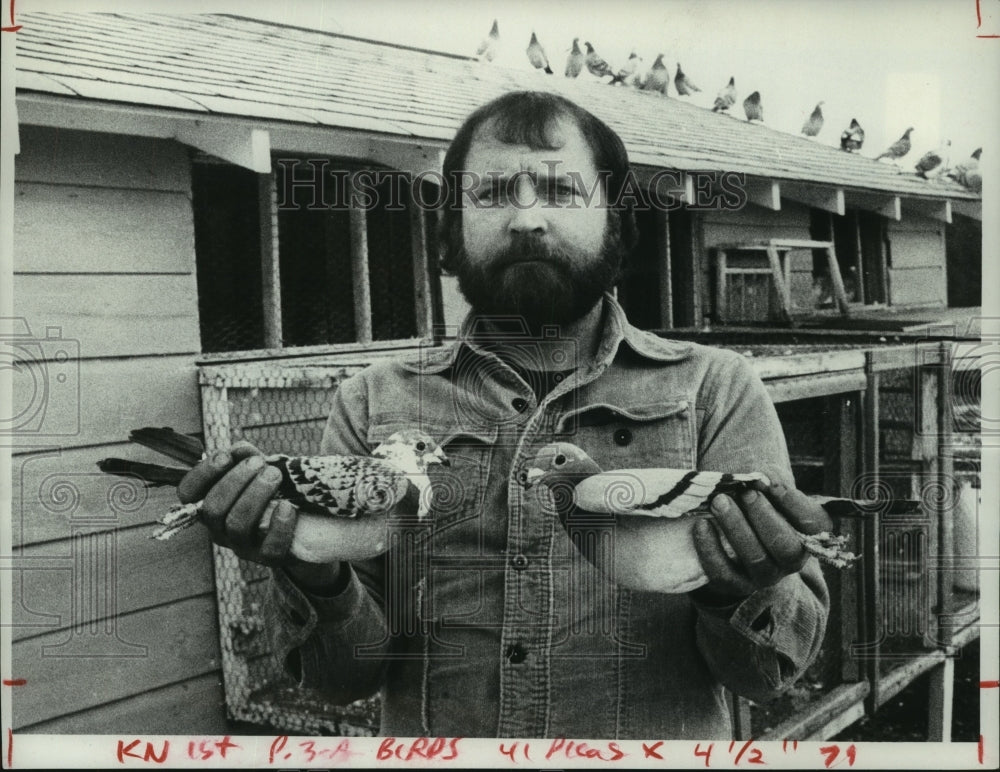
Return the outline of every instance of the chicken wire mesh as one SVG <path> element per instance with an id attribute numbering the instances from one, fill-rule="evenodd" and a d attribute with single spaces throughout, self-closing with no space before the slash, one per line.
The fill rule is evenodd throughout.
<path id="1" fill-rule="evenodd" d="M 238 559 L 232 551 L 216 547 L 214 552 L 221 649 L 227 708 L 232 719 L 260 724 L 295 734 L 372 735 L 378 727 L 378 706 L 375 698 L 346 705 L 335 705 L 318 694 L 298 687 L 270 648 L 262 616 L 268 573 L 264 567 Z M 317 454 L 331 400 L 340 381 L 362 368 L 362 364 L 335 367 L 299 366 L 240 367 L 237 377 L 224 368 L 204 368 L 201 377 L 206 446 L 209 451 L 226 447 L 239 440 L 249 441 L 265 453 Z"/>

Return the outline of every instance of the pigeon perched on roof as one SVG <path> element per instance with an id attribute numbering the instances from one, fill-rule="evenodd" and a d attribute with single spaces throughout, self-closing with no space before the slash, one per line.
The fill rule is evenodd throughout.
<path id="1" fill-rule="evenodd" d="M 574 78 L 578 77 L 585 64 L 586 58 L 579 46 L 579 38 L 574 38 L 571 51 L 567 58 L 565 70 L 565 77 Z"/>
<path id="2" fill-rule="evenodd" d="M 663 61 L 663 54 L 659 54 L 644 79 L 640 86 L 642 90 L 653 91 L 666 95 L 669 82 L 669 72 Z"/>
<path id="3" fill-rule="evenodd" d="M 763 112 L 761 98 L 759 91 L 755 91 L 744 100 L 743 105 L 746 116 L 748 121 L 763 121 Z"/>
<path id="4" fill-rule="evenodd" d="M 538 40 L 535 32 L 533 30 L 529 44 L 526 50 L 527 55 L 530 62 L 536 69 L 543 69 L 546 74 L 553 74 L 547 55 Z"/>
<path id="5" fill-rule="evenodd" d="M 852 152 L 860 150 L 863 144 L 865 136 L 865 132 L 856 119 L 852 119 L 850 126 L 841 133 L 841 149 L 845 151 Z"/>
<path id="6" fill-rule="evenodd" d="M 373 450 L 370 457 L 343 455 L 293 457 L 281 454 L 266 456 L 263 461 L 281 471 L 282 481 L 276 497 L 288 500 L 303 512 L 328 516 L 355 517 L 388 511 L 398 503 L 406 501 L 413 503 L 420 519 L 428 514 L 429 502 L 423 492 L 431 486 L 425 470 L 432 464 L 448 464 L 447 458 L 434 440 L 419 431 L 405 430 L 395 433 Z M 141 478 L 147 486 L 178 485 L 188 470 L 202 459 L 203 451 L 199 440 L 167 428 L 149 428 L 132 431 L 129 440 L 186 464 L 188 468 L 179 468 L 115 458 L 103 459 L 97 463 L 104 473 Z M 161 526 L 152 537 L 163 541 L 194 523 L 200 515 L 203 501 L 174 507 L 161 521 Z"/>
<path id="7" fill-rule="evenodd" d="M 614 75 L 609 85 L 614 85 L 621 82 L 624 85 L 628 85 L 628 79 L 636 75 L 638 67 L 642 60 L 635 51 L 632 51 L 627 61 Z"/>
<path id="8" fill-rule="evenodd" d="M 693 92 L 700 92 L 701 89 L 691 82 L 682 70 L 680 62 L 678 62 L 676 74 L 674 80 L 675 87 L 679 95 L 684 96 L 689 96 Z"/>
<path id="9" fill-rule="evenodd" d="M 712 516 L 708 505 L 717 493 L 733 494 L 760 484 L 769 485 L 768 477 L 759 473 L 732 474 L 719 472 L 656 468 L 641 468 L 604 471 L 578 446 L 563 441 L 543 446 L 518 475 L 518 481 L 526 490 L 540 485 L 548 489 L 555 514 L 572 538 L 575 531 L 615 528 L 623 516 L 645 516 L 661 519 L 662 526 L 674 529 L 677 550 L 670 555 L 670 576 L 662 579 L 672 592 L 685 592 L 707 582 L 693 543 L 693 524 L 698 518 Z M 803 548 L 824 562 L 839 568 L 851 566 L 858 557 L 845 549 L 848 538 L 823 532 L 811 535 L 799 534 Z M 910 512 L 919 510 L 919 501 L 868 502 L 816 496 L 821 506 L 833 517 L 849 516 L 875 508 L 879 511 Z M 583 555 L 596 564 L 594 539 L 581 532 L 574 542 Z"/>
<path id="10" fill-rule="evenodd" d="M 820 100 L 816 105 L 810 116 L 803 125 L 801 129 L 801 133 L 809 137 L 816 137 L 824 125 L 824 118 L 821 107 L 825 103 Z"/>
<path id="11" fill-rule="evenodd" d="M 736 101 L 736 93 L 734 77 L 731 77 L 728 83 L 718 94 L 713 107 L 713 112 L 723 112 L 728 110 Z"/>
<path id="12" fill-rule="evenodd" d="M 938 176 L 948 167 L 948 152 L 947 148 L 951 145 L 950 140 L 945 140 L 942 144 L 940 148 L 928 151 L 923 155 L 915 165 L 916 174 L 921 177 L 928 179 Z"/>
<path id="13" fill-rule="evenodd" d="M 903 157 L 911 151 L 911 142 L 910 135 L 915 128 L 909 127 L 900 138 L 874 159 L 889 158 L 891 160 L 896 160 Z"/>
<path id="14" fill-rule="evenodd" d="M 490 31 L 477 50 L 476 55 L 480 61 L 492 62 L 496 55 L 500 38 L 498 26 L 498 21 L 494 19 Z"/>
<path id="15" fill-rule="evenodd" d="M 951 169 L 946 172 L 946 175 L 974 192 L 978 193 L 982 193 L 982 178 L 979 166 L 982 150 L 982 148 L 978 148 L 971 154 L 970 158 L 957 164 Z"/>
<path id="16" fill-rule="evenodd" d="M 601 78 L 614 75 L 610 66 L 596 51 L 590 42 L 585 42 L 587 52 L 585 61 L 588 71 L 595 76 Z"/>

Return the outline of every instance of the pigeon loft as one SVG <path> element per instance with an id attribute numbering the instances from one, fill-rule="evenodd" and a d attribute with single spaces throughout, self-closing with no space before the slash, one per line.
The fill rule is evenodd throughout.
<path id="1" fill-rule="evenodd" d="M 723 244 L 715 247 L 715 318 L 719 323 L 737 322 L 748 323 L 791 324 L 795 316 L 813 312 L 828 301 L 845 317 L 849 314 L 848 298 L 832 241 L 770 239 L 765 241 Z M 792 253 L 809 250 L 813 256 L 812 264 L 803 268 L 801 262 L 793 260 Z"/>

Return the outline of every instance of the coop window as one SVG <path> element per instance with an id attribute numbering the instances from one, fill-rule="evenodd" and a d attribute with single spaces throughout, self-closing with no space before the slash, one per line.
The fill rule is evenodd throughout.
<path id="1" fill-rule="evenodd" d="M 194 164 L 193 193 L 202 349 L 204 353 L 238 352 L 248 355 L 305 347 L 317 351 L 428 337 L 433 326 L 429 261 L 435 213 L 416 206 L 408 178 L 353 161 L 281 157 L 270 174 L 257 174 L 232 165 L 202 161 Z M 360 174 L 366 174 L 366 198 L 344 196 Z M 285 185 L 289 168 L 299 183 L 304 179 L 322 180 L 315 185 Z"/>

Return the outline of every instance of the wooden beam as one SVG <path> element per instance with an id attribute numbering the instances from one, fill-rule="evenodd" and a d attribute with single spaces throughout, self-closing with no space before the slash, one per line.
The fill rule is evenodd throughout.
<path id="1" fill-rule="evenodd" d="M 977 220 L 982 221 L 982 200 L 960 199 L 955 199 L 951 201 L 952 211 Z"/>
<path id="2" fill-rule="evenodd" d="M 900 221 L 902 216 L 902 206 L 900 196 L 895 195 L 874 193 L 865 191 L 853 191 L 847 190 L 845 194 L 845 203 L 848 208 L 861 209 L 874 212 L 890 219 Z"/>
<path id="3" fill-rule="evenodd" d="M 179 122 L 174 137 L 181 143 L 195 147 L 205 152 L 260 174 L 271 172 L 270 136 L 267 130 L 236 125 L 223 126 L 208 124 L 201 121 Z"/>
<path id="4" fill-rule="evenodd" d="M 747 181 L 745 189 L 749 202 L 773 211 L 781 211 L 781 187 L 777 180 L 751 177 Z"/>
<path id="5" fill-rule="evenodd" d="M 785 181 L 781 187 L 781 197 L 840 215 L 845 215 L 845 194 L 842 188 L 832 188 L 801 183 L 793 183 Z"/>
<path id="6" fill-rule="evenodd" d="M 846 292 L 836 256 L 834 247 L 831 246 L 826 249 L 828 260 L 828 270 L 833 284 L 834 294 L 841 314 L 845 316 L 849 314 Z"/>
<path id="7" fill-rule="evenodd" d="M 258 175 L 258 210 L 260 257 L 262 280 L 262 292 L 264 348 L 269 349 L 277 349 L 282 347 L 283 339 L 280 277 L 279 228 L 276 185 L 274 171 L 270 171 Z"/>
<path id="8" fill-rule="evenodd" d="M 365 210 L 353 204 L 349 211 L 351 242 L 350 243 L 355 322 L 355 336 L 358 343 L 367 343 L 372 341 L 372 330 L 367 231 L 367 219 Z M 352 183 L 352 189 L 356 189 Z"/>
<path id="9" fill-rule="evenodd" d="M 952 204 L 950 200 L 924 199 L 907 198 L 903 202 L 903 208 L 906 212 L 941 221 L 950 224 L 952 221 Z"/>
<path id="10" fill-rule="evenodd" d="M 781 302 L 782 317 L 783 321 L 789 321 L 791 314 L 791 308 L 790 289 L 784 278 L 784 268 L 778 254 L 777 248 L 772 244 L 767 250 L 767 254 L 770 265 L 774 283 Z"/>

